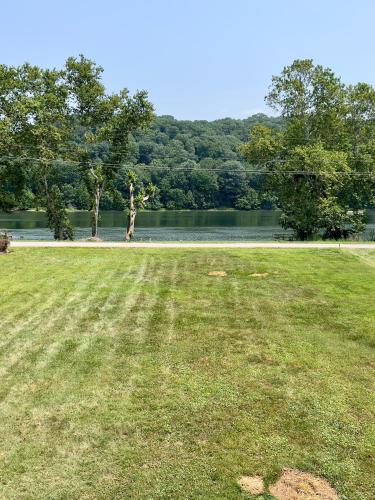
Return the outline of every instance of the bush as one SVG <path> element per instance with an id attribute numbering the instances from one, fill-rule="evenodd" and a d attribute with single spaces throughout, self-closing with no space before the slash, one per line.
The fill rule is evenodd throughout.
<path id="1" fill-rule="evenodd" d="M 234 205 L 236 209 L 241 210 L 251 210 L 259 208 L 259 201 L 257 192 L 252 188 L 248 188 L 246 192 L 241 196 L 236 199 Z"/>
<path id="2" fill-rule="evenodd" d="M 0 253 L 7 253 L 10 243 L 10 238 L 8 234 L 6 233 L 0 233 Z"/>
<path id="3" fill-rule="evenodd" d="M 176 189 L 171 189 L 169 192 L 169 198 L 167 202 L 166 208 L 174 210 L 177 210 L 184 209 L 186 205 L 186 198 L 185 194 L 183 190 L 178 188 L 174 188 Z"/>
<path id="4" fill-rule="evenodd" d="M 50 189 L 49 202 L 47 205 L 47 214 L 48 226 L 54 233 L 54 240 L 73 240 L 73 227 L 67 215 L 62 194 L 58 187 L 55 185 Z"/>

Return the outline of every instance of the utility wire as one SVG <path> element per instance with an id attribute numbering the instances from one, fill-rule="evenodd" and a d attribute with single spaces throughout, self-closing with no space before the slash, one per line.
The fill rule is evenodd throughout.
<path id="1" fill-rule="evenodd" d="M 166 170 L 169 172 L 181 171 L 182 172 L 189 172 L 202 171 L 210 173 L 247 173 L 263 175 L 285 175 L 283 174 L 294 175 L 320 176 L 325 174 L 311 171 L 299 170 L 286 170 L 282 171 L 242 168 L 244 169 L 227 169 L 220 167 L 209 168 L 198 166 L 179 166 L 171 167 L 160 165 L 133 164 L 131 168 L 150 170 Z M 111 167 L 119 169 L 127 166 L 126 164 L 112 163 L 98 163 L 73 160 L 65 160 L 56 158 L 48 159 L 29 157 L 2 156 L 0 159 L 5 159 L 17 161 L 25 161 L 33 163 L 44 162 L 58 162 L 68 164 L 76 164 L 85 167 L 92 168 L 96 166 Z M 335 173 L 336 175 L 365 177 L 375 175 L 375 172 L 340 172 Z M 272 164 L 279 164 L 289 161 L 280 159 L 278 160 L 263 160 L 263 165 Z M 262 162 L 257 162 L 256 165 L 262 165 Z"/>
<path id="2" fill-rule="evenodd" d="M 91 164 L 95 165 L 92 158 L 91 162 L 89 161 L 81 161 L 68 159 L 54 158 L 45 158 L 45 159 L 37 157 L 2 155 L 0 159 L 21 160 L 34 161 L 39 162 L 43 162 L 47 161 L 52 162 L 54 161 L 57 162 L 79 164 Z M 241 161 L 237 159 L 232 157 L 211 158 L 207 157 L 206 158 L 202 158 L 198 161 L 206 160 L 221 161 Z M 279 163 L 283 163 L 289 160 L 277 159 L 272 160 L 258 160 L 256 164 Z M 124 160 L 124 163 L 99 163 L 103 166 L 110 166 L 123 167 L 126 161 L 131 162 L 132 160 Z M 162 160 L 169 159 L 176 160 L 176 156 L 162 156 L 164 157 L 154 158 L 151 160 Z M 181 161 L 197 161 L 191 158 L 186 158 Z M 156 167 L 156 165 L 137 164 L 147 166 Z M 188 166 L 182 168 L 196 168 L 195 166 L 189 167 Z"/>

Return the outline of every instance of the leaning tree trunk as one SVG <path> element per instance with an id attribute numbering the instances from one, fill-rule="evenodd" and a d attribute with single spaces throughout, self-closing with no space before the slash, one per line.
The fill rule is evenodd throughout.
<path id="1" fill-rule="evenodd" d="M 136 213 L 137 213 L 135 205 L 134 194 L 134 187 L 133 183 L 130 183 L 129 186 L 129 210 L 127 227 L 126 232 L 124 237 L 125 241 L 130 241 L 134 234 L 135 224 Z"/>
<path id="2" fill-rule="evenodd" d="M 125 240 L 129 242 L 132 238 L 134 234 L 135 223 L 136 213 L 136 209 L 132 210 L 130 210 L 128 217 L 128 221 L 127 228 L 125 236 Z"/>

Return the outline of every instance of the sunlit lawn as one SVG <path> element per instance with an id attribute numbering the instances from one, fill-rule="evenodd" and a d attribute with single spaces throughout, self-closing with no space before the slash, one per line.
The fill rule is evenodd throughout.
<path id="1" fill-rule="evenodd" d="M 375 251 L 356 252 L 333 250 L 223 250 L 15 249 L 10 255 L 0 256 L 1 285 L 0 388 L 0 498 L 10 499 L 235 498 L 244 497 L 236 482 L 242 474 L 259 474 L 271 483 L 283 467 L 293 467 L 326 477 L 345 499 L 374 499 L 374 395 Z M 207 276 L 209 271 L 227 271 L 224 277 Z"/>

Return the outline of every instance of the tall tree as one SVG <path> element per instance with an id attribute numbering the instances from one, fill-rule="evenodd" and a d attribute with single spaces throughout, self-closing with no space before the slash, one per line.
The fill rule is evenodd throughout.
<path id="1" fill-rule="evenodd" d="M 103 69 L 94 62 L 81 55 L 79 58 L 68 58 L 65 68 L 67 80 L 73 106 L 73 115 L 82 131 L 82 141 L 76 149 L 82 165 L 90 179 L 87 184 L 92 196 L 92 236 L 97 239 L 100 202 L 103 192 L 114 179 L 117 167 L 128 158 L 130 139 L 130 133 L 138 129 L 147 127 L 151 122 L 153 115 L 153 109 L 145 91 L 140 91 L 131 96 L 126 88 L 115 94 L 106 95 L 104 86 L 101 80 Z"/>
<path id="2" fill-rule="evenodd" d="M 291 65 L 284 68 L 279 76 L 273 76 L 270 90 L 265 99 L 268 104 L 286 119 L 286 127 L 284 139 L 288 144 L 288 148 L 319 141 L 323 143 L 325 148 L 334 150 L 342 148 L 345 135 L 343 116 L 345 116 L 345 87 L 331 69 L 316 65 L 309 59 L 304 60 L 295 60 Z"/>
<path id="3" fill-rule="evenodd" d="M 27 170 L 25 162 L 20 162 L 17 157 L 21 156 L 22 150 L 22 133 L 26 118 L 25 108 L 22 104 L 22 91 L 17 68 L 0 64 L 0 210 L 10 210 L 16 206 L 24 188 L 27 175 Z"/>
<path id="4" fill-rule="evenodd" d="M 8 74 L 11 74 L 11 86 L 13 90 L 9 95 L 10 99 L 2 99 L 2 107 L 11 126 L 11 150 L 16 157 L 21 154 L 32 161 L 32 175 L 40 191 L 43 192 L 46 205 L 48 223 L 56 239 L 72 239 L 72 227 L 67 217 L 59 188 L 55 185 L 51 194 L 51 178 L 53 177 L 55 168 L 54 161 L 62 152 L 69 135 L 69 126 L 67 92 L 62 72 L 55 70 L 45 70 L 26 64 L 15 68 L 8 68 Z M 13 166 L 19 166 L 14 161 Z"/>
<path id="5" fill-rule="evenodd" d="M 282 223 L 285 228 L 293 229 L 299 238 L 305 239 L 320 231 L 326 236 L 335 238 L 349 235 L 362 230 L 364 226 L 364 215 L 360 209 L 365 203 L 363 195 L 366 182 L 362 176 L 353 182 L 358 169 L 356 162 L 360 164 L 358 153 L 363 145 L 359 138 L 373 135 L 367 131 L 372 127 L 372 93 L 369 87 L 346 88 L 330 69 L 315 64 L 310 60 L 297 60 L 283 70 L 280 76 L 273 77 L 271 89 L 265 100 L 285 118 L 285 129 L 275 132 L 257 126 L 250 130 L 248 143 L 240 149 L 249 162 L 256 163 L 260 158 L 272 173 L 269 177 L 268 188 L 275 192 L 283 209 Z M 366 155 L 367 164 L 363 167 L 368 170 L 371 159 Z"/>
<path id="6" fill-rule="evenodd" d="M 283 210 L 281 224 L 285 229 L 292 228 L 299 239 L 304 240 L 309 238 L 323 228 L 327 237 L 340 237 L 345 235 L 346 224 L 352 222 L 350 216 L 346 216 L 347 209 L 339 203 L 340 192 L 345 184 L 345 176 L 350 170 L 345 152 L 341 152 L 326 150 L 321 143 L 303 146 L 298 146 L 291 151 L 286 162 L 276 164 L 273 168 L 274 175 L 270 176 L 270 182 L 277 194 Z"/>
<path id="7" fill-rule="evenodd" d="M 349 156 L 349 160 L 354 174 L 349 180 L 347 188 L 345 192 L 347 203 L 354 208 L 358 208 L 370 205 L 374 205 L 375 199 L 375 89 L 370 85 L 363 83 L 359 83 L 356 85 L 351 85 L 347 87 L 346 94 L 346 101 L 347 115 L 346 119 L 347 133 L 347 145 Z"/>

